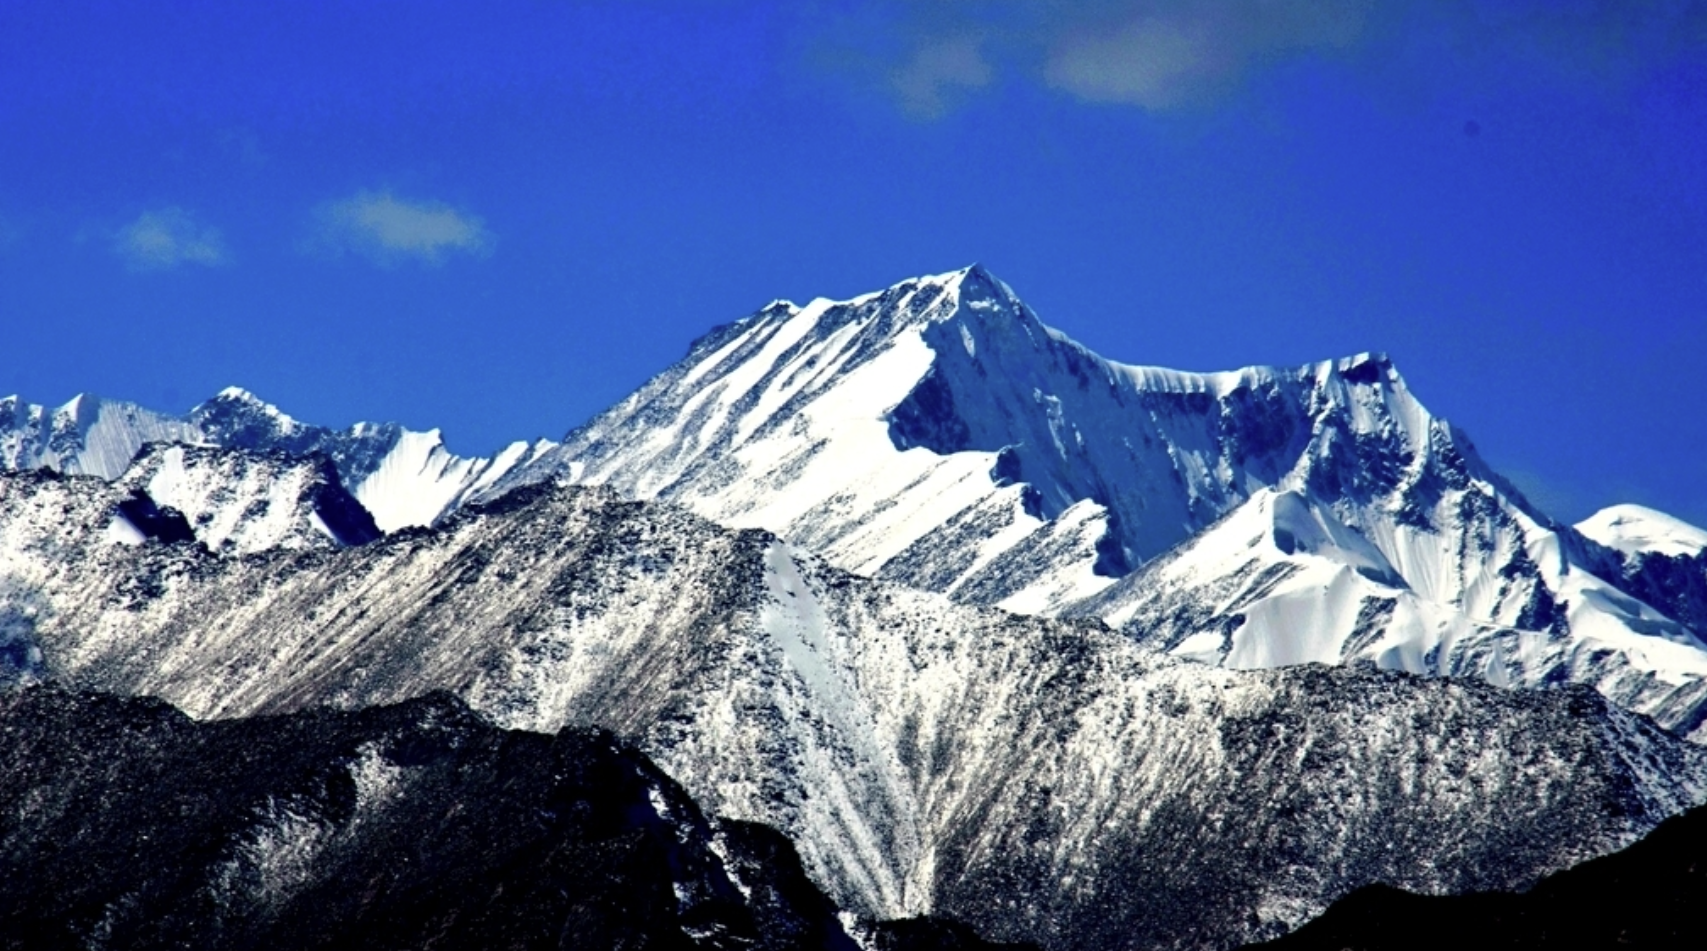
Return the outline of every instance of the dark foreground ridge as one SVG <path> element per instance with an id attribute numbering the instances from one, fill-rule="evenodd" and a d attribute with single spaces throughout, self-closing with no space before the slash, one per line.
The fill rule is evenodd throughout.
<path id="1" fill-rule="evenodd" d="M 1381 885 L 1363 888 L 1332 905 L 1322 916 L 1289 935 L 1254 948 L 1270 951 L 1407 951 L 1414 949 L 1481 948 L 1573 951 L 1580 948 L 1696 950 L 1707 946 L 1707 807 L 1700 807 L 1666 821 L 1642 840 L 1624 850 L 1549 876 L 1526 893 L 1486 892 L 1449 896 L 1424 896 Z"/>
<path id="2" fill-rule="evenodd" d="M 0 948 L 540 949 L 856 949 L 832 903 L 809 882 L 788 839 L 765 826 L 708 820 L 681 789 L 643 756 L 602 730 L 565 730 L 555 736 L 496 729 L 446 693 L 356 712 L 313 710 L 281 716 L 196 722 L 160 701 L 67 691 L 43 685 L 0 696 Z M 960 926 L 927 920 L 864 926 L 871 946 L 898 950 L 993 948 Z"/>

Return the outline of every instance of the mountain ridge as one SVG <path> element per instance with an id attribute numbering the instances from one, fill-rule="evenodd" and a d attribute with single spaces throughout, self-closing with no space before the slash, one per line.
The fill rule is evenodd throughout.
<path id="1" fill-rule="evenodd" d="M 1551 519 L 1483 461 L 1461 431 L 1428 413 L 1384 354 L 1370 353 L 1298 366 L 1195 374 L 1107 361 L 1044 323 L 988 270 L 975 266 L 839 301 L 777 302 L 699 337 L 682 360 L 557 443 L 516 444 L 493 460 L 450 458 L 429 434 L 361 423 L 344 433 L 303 426 L 243 391 L 229 389 L 194 412 L 203 437 L 239 446 L 328 451 L 382 530 L 435 523 L 461 505 L 537 480 L 606 483 L 628 497 L 671 499 L 730 527 L 762 527 L 851 571 L 1022 613 L 1100 617 L 1152 643 L 1210 663 L 1365 662 L 1516 686 L 1585 682 L 1674 729 L 1707 742 L 1707 553 L 1672 549 L 1703 532 L 1672 520 L 1646 534 L 1605 535 L 1596 519 L 1634 525 L 1615 508 L 1584 522 L 1589 534 Z M 1269 507 L 1296 495 L 1315 546 L 1302 551 L 1291 528 L 1276 528 Z M 1240 539 L 1216 538 L 1218 529 L 1250 522 Z"/>

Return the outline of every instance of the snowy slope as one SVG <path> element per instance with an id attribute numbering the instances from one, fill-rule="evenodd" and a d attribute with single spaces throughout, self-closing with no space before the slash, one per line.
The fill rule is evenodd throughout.
<path id="1" fill-rule="evenodd" d="M 1575 525 L 1576 530 L 1595 542 L 1628 555 L 1651 553 L 1670 557 L 1699 555 L 1707 550 L 1707 531 L 1662 512 L 1634 504 L 1620 504 L 1603 509 Z"/>
<path id="2" fill-rule="evenodd" d="M 1244 669 L 1302 663 L 1365 664 L 1422 674 L 1481 678 L 1500 686 L 1592 685 L 1612 700 L 1687 735 L 1698 730 L 1707 699 L 1707 652 L 1692 632 L 1598 577 L 1556 558 L 1540 560 L 1516 545 L 1533 536 L 1543 547 L 1554 540 L 1534 523 L 1514 523 L 1476 555 L 1486 560 L 1478 585 L 1501 588 L 1482 611 L 1465 610 L 1474 592 L 1455 592 L 1457 604 L 1428 597 L 1409 582 L 1371 538 L 1300 493 L 1265 490 L 1208 530 L 1069 612 L 1101 617 L 1147 644 L 1204 662 Z M 1412 545 L 1408 567 L 1425 564 Z M 1502 557 L 1499 544 L 1514 545 Z"/>
<path id="3" fill-rule="evenodd" d="M 130 404 L 81 395 L 56 411 L 25 403 L 16 397 L 0 401 L 0 467 L 16 469 L 45 468 L 117 479 L 147 442 L 179 442 L 285 454 L 305 459 L 320 453 L 334 462 L 341 480 L 372 515 L 382 531 L 429 525 L 515 466 L 539 455 L 555 445 L 548 441 L 513 443 L 493 458 L 461 457 L 447 451 L 438 429 L 418 433 L 393 424 L 359 423 L 344 431 L 301 423 L 241 388 L 231 387 L 177 419 Z"/>
<path id="4" fill-rule="evenodd" d="M 632 738 L 711 812 L 773 824 L 796 840 L 811 875 L 845 906 L 887 917 L 934 910 L 967 921 L 994 938 L 1033 938 L 1048 947 L 1217 947 L 1291 927 L 1353 888 L 1379 879 L 1422 891 L 1521 886 L 1542 873 L 1618 846 L 1707 793 L 1707 755 L 1580 689 L 1527 693 L 1357 669 L 1306 667 L 1244 673 L 1166 658 L 1096 624 L 1021 617 L 840 572 L 760 531 L 726 531 L 674 507 L 620 501 L 606 491 L 540 485 L 461 512 L 431 531 L 399 534 L 362 547 L 222 558 L 190 545 L 104 543 L 112 486 L 29 473 L 0 477 L 0 552 L 11 578 L 3 606 L 39 657 L 35 674 L 82 686 L 164 697 L 200 718 L 387 702 L 445 687 L 503 725 L 538 729 L 597 722 Z"/>
<path id="5" fill-rule="evenodd" d="M 189 417 L 208 441 L 224 447 L 286 452 L 295 456 L 321 452 L 333 460 L 344 483 L 370 512 L 383 532 L 430 524 L 459 505 L 463 498 L 499 477 L 511 467 L 553 446 L 547 441 L 512 444 L 492 459 L 459 457 L 446 450 L 439 431 L 414 432 L 393 424 L 361 423 L 342 431 L 301 423 L 242 389 L 231 387 L 191 411 Z"/>

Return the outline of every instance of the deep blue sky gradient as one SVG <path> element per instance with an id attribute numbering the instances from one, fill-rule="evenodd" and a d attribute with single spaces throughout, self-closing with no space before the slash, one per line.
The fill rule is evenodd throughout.
<path id="1" fill-rule="evenodd" d="M 302 419 L 338 426 L 365 418 L 441 427 L 454 451 L 489 452 L 513 438 L 560 435 L 679 357 L 696 335 L 778 298 L 843 297 L 980 260 L 1052 323 L 1114 360 L 1206 370 L 1387 350 L 1427 406 L 1452 420 L 1549 510 L 1571 520 L 1613 501 L 1640 501 L 1707 525 L 1707 57 L 1697 4 L 1675 3 L 1664 22 L 1621 19 L 1614 4 L 1438 4 L 1367 19 L 1350 40 L 1293 46 L 1262 33 L 1231 49 L 1236 63 L 1176 102 L 1099 101 L 1050 78 L 1048 58 L 1080 32 L 1145 16 L 1226 15 L 1227 3 L 1099 3 L 1097 22 L 1050 2 L 997 5 L 678 3 L 107 4 L 21 1 L 0 5 L 0 391 L 54 404 L 85 390 L 179 412 L 228 384 L 244 385 Z M 478 223 L 480 243 L 435 254 L 370 253 L 327 232 L 338 203 L 383 196 Z M 918 52 L 945 38 L 977 47 L 980 69 L 922 106 L 895 79 Z M 213 243 L 202 257 L 141 269 L 120 247 L 138 221 L 174 220 Z"/>

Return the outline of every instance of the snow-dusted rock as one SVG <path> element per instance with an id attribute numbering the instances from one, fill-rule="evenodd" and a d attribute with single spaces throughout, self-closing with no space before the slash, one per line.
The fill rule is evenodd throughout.
<path id="1" fill-rule="evenodd" d="M 24 402 L 18 395 L 0 399 L 0 468 L 19 469 L 45 468 L 69 474 L 87 474 L 113 480 L 123 473 L 144 444 L 157 441 L 199 441 L 199 429 L 191 422 L 148 410 L 138 405 L 81 394 L 55 410 Z"/>
<path id="2" fill-rule="evenodd" d="M 518 463 L 526 461 L 554 445 L 548 441 L 513 443 L 493 458 L 455 456 L 446 449 L 438 429 L 415 433 L 395 424 L 359 423 L 344 431 L 301 423 L 242 389 L 231 387 L 191 411 L 190 418 L 209 441 L 220 446 L 282 452 L 299 456 L 322 452 L 334 462 L 342 479 L 384 532 L 430 525 Z"/>
<path id="3" fill-rule="evenodd" d="M 148 444 L 114 485 L 138 497 L 144 497 L 160 510 L 170 509 L 182 515 L 195 539 L 214 552 L 245 554 L 276 548 L 290 549 L 365 544 L 381 535 L 372 516 L 344 488 L 331 461 L 320 455 L 293 456 L 278 452 L 267 453 L 170 444 Z M 148 534 L 139 530 L 136 541 Z M 122 510 L 116 518 L 127 519 Z"/>

